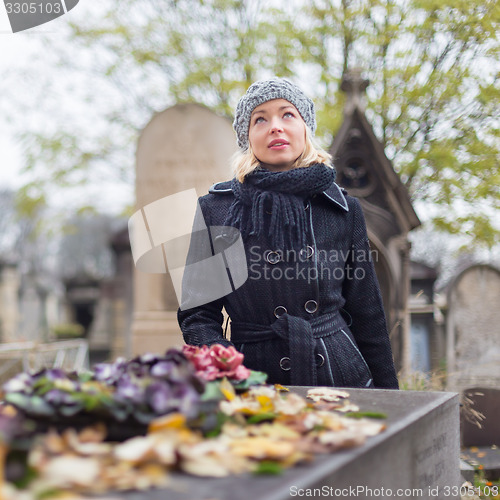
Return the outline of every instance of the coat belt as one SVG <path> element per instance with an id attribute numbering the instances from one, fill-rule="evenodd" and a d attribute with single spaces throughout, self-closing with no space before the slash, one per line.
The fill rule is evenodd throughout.
<path id="1" fill-rule="evenodd" d="M 236 343 L 249 343 L 260 342 L 280 338 L 288 341 L 289 345 L 291 372 L 291 385 L 304 385 L 317 386 L 317 375 L 315 355 L 315 339 L 329 336 L 348 326 L 338 311 L 324 314 L 310 320 L 305 319 L 285 313 L 270 325 L 263 325 L 241 322 L 231 322 L 231 342 Z"/>

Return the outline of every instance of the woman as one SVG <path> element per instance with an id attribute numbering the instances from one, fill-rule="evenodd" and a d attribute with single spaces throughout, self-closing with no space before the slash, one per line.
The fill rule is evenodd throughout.
<path id="1" fill-rule="evenodd" d="M 230 227 L 239 230 L 245 249 L 248 277 L 243 285 L 217 300 L 190 308 L 188 299 L 178 311 L 178 319 L 186 343 L 197 345 L 221 344 L 234 346 L 245 355 L 245 366 L 268 373 L 268 382 L 294 385 L 393 388 L 398 388 L 380 293 L 372 262 L 363 214 L 358 201 L 348 195 L 334 183 L 335 174 L 330 155 L 316 146 L 313 139 L 316 126 L 314 104 L 297 86 L 282 78 L 253 83 L 238 103 L 233 124 L 241 151 L 234 160 L 235 178 L 212 187 L 207 195 L 198 199 L 206 227 Z M 183 297 L 195 296 L 198 285 L 206 278 L 202 272 L 195 276 L 184 276 Z M 231 342 L 223 335 L 221 310 L 224 306 L 231 321 Z M 191 246 L 191 259 L 201 259 L 200 252 L 192 249 L 203 245 L 194 244 L 194 232 Z M 217 252 L 215 239 L 205 246 L 213 255 Z"/>

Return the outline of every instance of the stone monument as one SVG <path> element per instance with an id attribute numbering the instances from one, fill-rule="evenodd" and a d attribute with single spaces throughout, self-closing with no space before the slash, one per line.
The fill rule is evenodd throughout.
<path id="1" fill-rule="evenodd" d="M 171 195 L 194 188 L 198 196 L 205 195 L 212 184 L 231 178 L 230 159 L 236 150 L 236 140 L 230 121 L 217 115 L 205 107 L 197 104 L 178 104 L 155 115 L 142 132 L 139 139 L 136 156 L 136 210 L 140 210 L 151 203 Z M 134 311 L 132 325 L 132 354 L 151 352 L 162 352 L 169 347 L 183 344 L 182 336 L 177 323 L 176 312 L 179 305 L 169 273 L 150 274 L 134 269 Z"/>
<path id="2" fill-rule="evenodd" d="M 447 332 L 447 355 L 448 389 L 459 392 L 470 387 L 490 387 L 494 388 L 500 386 L 500 309 L 498 305 L 500 294 L 500 271 L 491 266 L 485 265 L 473 265 L 458 275 L 449 289 L 448 295 Z"/>
<path id="3" fill-rule="evenodd" d="M 381 290 L 390 336 L 396 369 L 404 375 L 410 373 L 411 365 L 410 315 L 408 308 L 408 300 L 410 293 L 410 278 L 408 233 L 421 224 L 414 209 L 408 192 L 385 153 L 383 144 L 379 141 L 365 114 L 365 91 L 369 83 L 359 68 L 350 70 L 344 74 L 341 87 L 346 94 L 343 122 L 339 130 L 335 132 L 335 138 L 329 150 L 335 160 L 338 184 L 346 189 L 350 195 L 359 198 L 366 221 L 368 235 L 372 250 L 372 256 Z"/>

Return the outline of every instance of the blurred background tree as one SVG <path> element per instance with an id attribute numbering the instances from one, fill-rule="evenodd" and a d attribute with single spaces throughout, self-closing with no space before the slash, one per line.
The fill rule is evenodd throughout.
<path id="1" fill-rule="evenodd" d="M 91 12 L 88 5 L 74 11 L 63 37 L 47 38 L 43 53 L 43 65 L 58 67 L 59 81 L 42 81 L 32 67 L 26 71 L 24 83 L 4 90 L 14 97 L 9 111 L 25 150 L 25 170 L 30 179 L 20 192 L 21 205 L 27 213 L 45 204 L 54 189 L 97 184 L 116 190 L 121 186 L 134 186 L 134 149 L 138 134 L 154 113 L 178 102 L 198 101 L 229 118 L 238 99 L 251 82 L 274 75 L 294 78 L 314 99 L 318 110 L 318 137 L 327 148 L 342 120 L 343 98 L 338 85 L 346 68 L 361 67 L 371 82 L 367 92 L 367 115 L 397 172 L 407 186 L 422 219 L 447 232 L 468 235 L 468 243 L 491 248 L 500 242 L 500 228 L 494 222 L 500 210 L 499 69 L 499 35 L 500 5 L 494 0 L 298 0 L 267 2 L 256 0 L 125 0 L 116 4 L 104 3 Z M 64 95 L 80 96 L 77 103 Z M 28 113 L 32 120 L 20 120 Z"/>

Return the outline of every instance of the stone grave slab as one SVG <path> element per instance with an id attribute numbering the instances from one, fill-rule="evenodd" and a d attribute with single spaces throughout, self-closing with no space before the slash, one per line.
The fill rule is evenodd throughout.
<path id="1" fill-rule="evenodd" d="M 351 396 L 349 400 L 359 405 L 362 411 L 384 412 L 387 416 L 387 428 L 383 433 L 368 439 L 363 446 L 327 455 L 318 455 L 312 463 L 288 469 L 280 476 L 257 476 L 245 474 L 221 478 L 200 478 L 178 473 L 171 475 L 171 486 L 167 489 L 144 492 L 131 492 L 106 496 L 130 500 L 214 500 L 278 500 L 317 496 L 335 498 L 389 498 L 394 497 L 420 499 L 445 498 L 460 499 L 460 476 L 459 401 L 457 393 L 358 389 L 347 389 Z M 294 391 L 302 395 L 306 395 L 307 387 L 293 387 Z"/>

